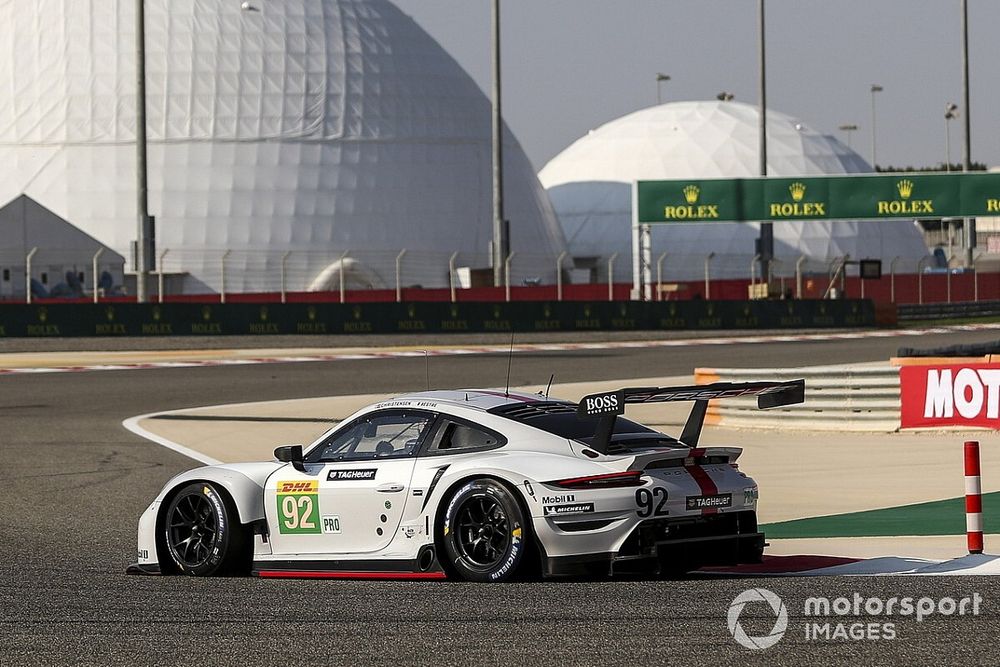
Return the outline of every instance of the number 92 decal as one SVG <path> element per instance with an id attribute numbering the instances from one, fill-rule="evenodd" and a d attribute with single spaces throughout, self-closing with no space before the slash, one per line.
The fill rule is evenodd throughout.
<path id="1" fill-rule="evenodd" d="M 645 518 L 653 516 L 664 516 L 668 514 L 668 510 L 665 507 L 668 495 L 666 489 L 662 487 L 653 487 L 652 489 L 644 488 L 637 489 L 635 493 L 635 499 L 638 507 L 637 514 L 641 518 Z"/>

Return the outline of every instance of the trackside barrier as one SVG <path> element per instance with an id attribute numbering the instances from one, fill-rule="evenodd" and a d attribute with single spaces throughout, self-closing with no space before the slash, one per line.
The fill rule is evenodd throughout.
<path id="1" fill-rule="evenodd" d="M 1000 301 L 988 301 L 944 303 L 920 304 L 899 304 L 897 308 L 897 317 L 900 322 L 943 319 L 993 317 L 1000 315 Z"/>
<path id="2" fill-rule="evenodd" d="M 683 302 L 595 301 L 566 301 L 358 303 L 249 303 L 237 302 L 237 295 L 228 295 L 226 303 L 204 303 L 0 304 L 0 337 L 243 335 L 299 335 L 508 332 L 687 330 L 779 329 L 863 327 L 875 325 L 875 311 L 871 302 L 858 300 L 816 301 L 804 300 L 747 302 L 694 300 Z"/>
<path id="3" fill-rule="evenodd" d="M 968 549 L 970 554 L 980 554 L 984 551 L 981 483 L 979 441 L 965 441 L 964 446 L 965 470 L 965 499 Z"/>
<path id="4" fill-rule="evenodd" d="M 735 427 L 776 428 L 797 430 L 894 432 L 900 428 L 900 405 L 899 370 L 886 364 L 874 365 L 826 366 L 774 369 L 699 368 L 695 370 L 695 383 L 702 384 L 719 381 L 789 380 L 803 378 L 806 382 L 805 403 L 767 410 L 758 410 L 752 399 L 739 399 L 711 402 L 705 423 Z"/>

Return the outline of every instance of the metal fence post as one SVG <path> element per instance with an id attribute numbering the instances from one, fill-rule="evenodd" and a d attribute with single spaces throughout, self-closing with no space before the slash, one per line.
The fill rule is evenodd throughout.
<path id="1" fill-rule="evenodd" d="M 400 253 L 396 256 L 395 267 L 396 289 L 396 299 L 397 303 L 402 302 L 401 272 L 401 268 L 402 260 L 407 253 L 407 249 L 402 249 Z"/>
<path id="2" fill-rule="evenodd" d="M 977 268 L 978 261 L 982 254 L 982 253 L 973 257 L 972 265 L 974 286 L 974 302 L 979 302 L 978 272 L 978 266 Z"/>
<path id="3" fill-rule="evenodd" d="M 557 301 L 563 301 L 563 288 L 562 265 L 563 260 L 568 253 L 565 250 L 558 255 L 556 263 L 557 291 Z"/>
<path id="4" fill-rule="evenodd" d="M 339 291 L 340 303 L 345 303 L 345 268 L 344 263 L 350 250 L 345 250 L 341 255 L 339 259 Z"/>
<path id="5" fill-rule="evenodd" d="M 796 299 L 803 299 L 803 286 L 802 265 L 808 256 L 803 255 L 798 258 L 795 265 L 796 275 Z"/>
<path id="6" fill-rule="evenodd" d="M 31 281 L 32 273 L 32 259 L 38 250 L 38 247 L 33 247 L 26 256 L 26 301 L 27 305 L 32 303 Z"/>
<path id="7" fill-rule="evenodd" d="M 505 298 L 508 303 L 511 299 L 511 266 L 512 260 L 516 254 L 516 251 L 512 251 L 507 257 L 504 262 L 505 278 Z"/>
<path id="8" fill-rule="evenodd" d="M 456 270 L 455 265 L 456 259 L 460 252 L 456 251 L 452 253 L 449 259 L 449 275 L 450 297 L 452 303 L 456 302 L 456 296 L 455 274 Z"/>
<path id="9" fill-rule="evenodd" d="M 222 273 L 221 278 L 221 282 L 220 303 L 226 303 L 226 261 L 232 250 L 227 250 L 223 255 L 221 261 L 221 269 Z"/>
<path id="10" fill-rule="evenodd" d="M 291 255 L 291 251 L 286 251 L 281 258 L 280 293 L 281 299 L 281 303 L 286 303 L 287 298 L 286 287 L 286 278 L 287 274 L 286 270 L 287 258 Z"/>
<path id="11" fill-rule="evenodd" d="M 654 301 L 662 301 L 662 265 L 665 259 L 669 254 L 665 252 L 660 254 L 657 259 L 657 293 Z"/>
<path id="12" fill-rule="evenodd" d="M 710 293 L 710 264 L 716 253 L 712 252 L 705 257 L 704 264 L 704 276 L 705 298 L 707 300 L 711 298 Z"/>
<path id="13" fill-rule="evenodd" d="M 163 303 L 165 294 L 164 263 L 165 258 L 169 251 L 169 249 L 165 249 L 160 253 L 157 264 L 158 272 L 158 299 L 159 303 Z"/>
<path id="14" fill-rule="evenodd" d="M 752 258 L 750 265 L 750 285 L 753 286 L 756 284 L 756 266 L 761 257 L 761 254 L 755 254 Z"/>
<path id="15" fill-rule="evenodd" d="M 951 263 L 953 259 L 953 255 L 948 258 L 946 269 L 946 295 L 947 303 L 952 303 L 951 290 Z"/>
<path id="16" fill-rule="evenodd" d="M 612 254 L 608 261 L 608 301 L 613 301 L 614 299 L 613 291 L 614 275 L 613 271 L 614 269 L 614 264 L 619 254 L 617 251 L 616 253 Z"/>
<path id="17" fill-rule="evenodd" d="M 99 303 L 98 276 L 98 272 L 99 268 L 98 264 L 100 256 L 104 253 L 104 247 L 98 249 L 92 259 L 93 291 L 93 303 L 95 304 Z"/>

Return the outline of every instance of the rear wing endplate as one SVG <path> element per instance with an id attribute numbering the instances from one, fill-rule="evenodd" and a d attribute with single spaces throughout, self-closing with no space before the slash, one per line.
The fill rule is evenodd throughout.
<path id="1" fill-rule="evenodd" d="M 580 402 L 576 411 L 579 417 L 601 417 L 600 422 L 591 447 L 601 453 L 607 452 L 617 416 L 623 414 L 627 404 L 691 401 L 695 403 L 679 439 L 683 444 L 693 447 L 698 443 L 709 401 L 756 396 L 759 410 L 804 403 L 805 385 L 804 379 L 790 381 L 733 383 L 723 382 L 701 385 L 666 387 L 634 387 L 587 395 Z"/>

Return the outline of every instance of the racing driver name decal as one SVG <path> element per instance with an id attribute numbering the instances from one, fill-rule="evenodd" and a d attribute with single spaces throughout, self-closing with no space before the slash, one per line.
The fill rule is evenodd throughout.
<path id="1" fill-rule="evenodd" d="M 329 470 L 327 477 L 327 481 L 347 481 L 372 480 L 376 478 L 377 469 L 349 469 L 345 470 Z"/>

